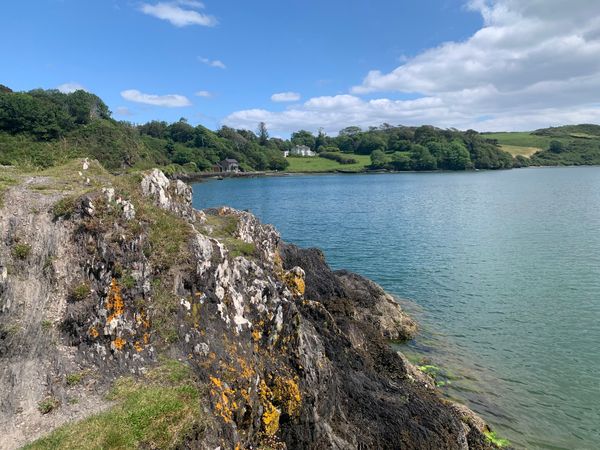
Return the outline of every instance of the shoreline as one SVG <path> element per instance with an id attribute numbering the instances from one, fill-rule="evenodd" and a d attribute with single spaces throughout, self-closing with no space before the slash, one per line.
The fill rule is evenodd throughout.
<path id="1" fill-rule="evenodd" d="M 592 165 L 562 165 L 532 166 L 504 169 L 473 169 L 458 171 L 447 170 L 407 171 L 374 170 L 360 171 L 344 171 L 340 170 L 330 171 L 281 172 L 273 171 L 240 172 L 232 173 L 203 172 L 188 174 L 174 174 L 170 177 L 188 183 L 192 183 L 201 182 L 209 180 L 220 180 L 232 178 L 256 178 L 297 176 L 320 175 L 381 175 L 404 174 L 423 174 L 446 173 L 465 173 L 488 172 L 500 172 L 523 169 L 540 169 L 563 168 L 571 168 L 600 167 L 600 165 L 590 164 Z"/>

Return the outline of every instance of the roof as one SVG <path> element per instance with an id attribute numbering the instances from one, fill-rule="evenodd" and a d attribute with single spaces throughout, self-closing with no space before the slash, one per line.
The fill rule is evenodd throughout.
<path id="1" fill-rule="evenodd" d="M 223 162 L 231 164 L 238 164 L 238 161 L 235 159 L 226 159 L 221 162 Z"/>

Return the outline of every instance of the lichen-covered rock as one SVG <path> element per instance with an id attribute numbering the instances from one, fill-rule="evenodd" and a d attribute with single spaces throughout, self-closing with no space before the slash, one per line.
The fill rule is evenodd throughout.
<path id="1" fill-rule="evenodd" d="M 387 340 L 413 337 L 416 325 L 378 285 L 355 274 L 329 269 L 321 251 L 283 244 L 276 230 L 250 214 L 226 207 L 201 214 L 191 209 L 191 190 L 181 182 L 171 182 L 157 169 L 144 176 L 140 191 L 150 202 L 175 215 L 173 234 L 186 241 L 171 249 L 167 236 L 157 235 L 157 226 L 134 199 L 125 198 L 110 186 L 103 192 L 86 194 L 97 205 L 93 214 L 78 213 L 62 220 L 54 220 L 49 213 L 41 213 L 48 247 L 63 259 L 51 271 L 37 246 L 26 276 L 35 275 L 44 295 L 31 291 L 18 291 L 9 274 L 0 286 L 2 305 L 13 305 L 24 292 L 29 310 L 39 311 L 52 303 L 53 340 L 40 340 L 41 318 L 29 317 L 25 307 L 19 311 L 36 331 L 0 346 L 0 380 L 13 379 L 10 392 L 0 385 L 0 399 L 10 399 L 11 392 L 25 392 L 30 383 L 47 376 L 48 386 L 29 393 L 30 406 L 49 391 L 60 394 L 65 368 L 47 363 L 49 356 L 72 355 L 69 364 L 94 371 L 97 392 L 105 391 L 117 375 L 146 372 L 164 354 L 189 363 L 207 395 L 199 400 L 199 407 L 208 414 L 206 429 L 191 431 L 186 448 L 261 448 L 318 449 L 407 448 L 479 449 L 490 448 L 478 427 L 465 423 L 464 414 L 442 401 L 432 387 L 415 381 L 410 364 L 389 347 Z M 20 350 L 15 345 L 36 349 L 39 360 L 36 375 L 16 376 L 5 368 L 12 357 L 18 361 Z M 18 402 L 6 401 L 0 407 L 0 426 L 13 428 L 19 420 Z M 4 267 L 10 255 L 10 236 L 1 236 L 0 266 Z M 17 430 L 7 448 L 15 448 L 28 438 Z M 167 262 L 153 255 L 159 250 L 177 254 Z M 25 212 L 20 222 L 9 227 L 13 237 L 26 222 Z M 7 224 L 17 205 L 9 202 L 3 224 Z M 0 315 L 0 326 L 14 320 L 18 315 Z M 27 419 L 39 425 L 43 420 L 31 411 Z M 125 207 L 130 201 L 134 215 L 125 214 Z M 59 407 L 56 416 L 68 420 Z M 120 198 L 121 212 L 112 205 Z"/>
<path id="2" fill-rule="evenodd" d="M 191 206 L 192 198 L 192 192 L 191 188 L 180 180 L 176 180 L 172 182 L 165 176 L 163 172 L 157 169 L 153 169 L 142 178 L 141 185 L 143 195 L 151 198 L 157 206 L 194 222 L 196 216 Z"/>

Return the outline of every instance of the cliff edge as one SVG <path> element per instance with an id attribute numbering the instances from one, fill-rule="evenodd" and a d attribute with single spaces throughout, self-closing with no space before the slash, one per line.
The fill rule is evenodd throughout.
<path id="1" fill-rule="evenodd" d="M 466 408 L 459 408 L 442 399 L 428 381 L 388 345 L 388 340 L 413 337 L 417 327 L 394 300 L 374 283 L 353 273 L 330 270 L 320 250 L 303 249 L 282 242 L 276 230 L 248 213 L 226 208 L 198 211 L 191 207 L 191 189 L 182 182 L 169 180 L 158 169 L 137 175 L 112 177 L 97 162 L 79 161 L 49 172 L 29 174 L 3 169 L 0 217 L 0 409 L 1 449 L 16 449 L 39 438 L 29 448 L 160 448 L 203 449 L 227 448 L 350 449 L 495 449 L 482 432 L 486 429 Z"/>

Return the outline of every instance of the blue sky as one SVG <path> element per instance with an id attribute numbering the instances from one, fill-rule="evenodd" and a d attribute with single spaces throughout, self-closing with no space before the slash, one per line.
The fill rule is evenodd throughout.
<path id="1" fill-rule="evenodd" d="M 22 0 L 4 4 L 0 24 L 3 52 L 0 82 L 16 90 L 62 87 L 65 91 L 80 86 L 103 97 L 117 118 L 138 123 L 153 119 L 172 121 L 184 116 L 193 124 L 200 123 L 214 129 L 223 124 L 254 129 L 259 121 L 264 120 L 274 135 L 285 135 L 298 128 L 317 129 L 322 125 L 330 134 L 347 125 L 408 124 L 430 123 L 436 126 L 484 129 L 513 129 L 592 120 L 598 117 L 596 90 L 598 24 L 590 19 L 600 12 L 592 0 L 561 2 L 557 0 L 453 0 L 394 1 L 374 0 L 278 0 L 247 1 L 215 0 L 132 1 L 126 0 Z M 544 82 L 563 93 L 553 102 L 549 101 Z M 561 24 L 560 32 L 549 33 L 546 27 Z M 555 14 L 545 12 L 554 6 Z"/>

